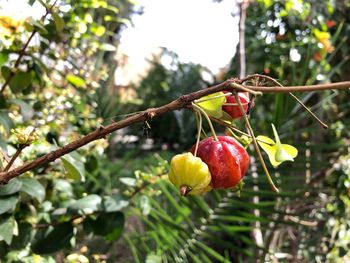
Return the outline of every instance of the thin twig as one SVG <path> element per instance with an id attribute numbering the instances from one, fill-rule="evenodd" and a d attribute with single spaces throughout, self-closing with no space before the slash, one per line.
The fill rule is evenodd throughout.
<path id="1" fill-rule="evenodd" d="M 200 114 L 203 114 L 207 121 L 213 136 L 215 141 L 218 141 L 218 139 L 214 128 L 209 117 L 205 111 L 199 106 L 194 103 L 192 103 L 192 105 L 196 111 L 197 110 Z"/>
<path id="2" fill-rule="evenodd" d="M 240 110 L 243 115 L 244 120 L 247 128 L 250 134 L 253 141 L 253 144 L 264 171 L 271 186 L 272 190 L 276 192 L 277 193 L 279 193 L 279 191 L 277 187 L 275 185 L 270 175 L 262 156 L 257 142 L 255 138 L 255 137 L 254 133 L 247 116 L 240 101 L 237 93 L 234 94 L 237 102 L 238 102 Z"/>
<path id="3" fill-rule="evenodd" d="M 28 46 L 34 36 L 37 32 L 37 29 L 34 28 L 34 29 L 26 42 L 20 51 L 17 59 L 14 65 L 6 79 L 0 90 L 0 94 L 2 94 L 7 86 L 18 71 L 18 68 Z M 47 16 L 47 15 L 51 13 L 52 9 L 55 5 L 57 1 L 58 0 L 55 0 L 55 1 L 51 6 L 50 8 L 46 9 L 46 13 L 42 16 L 41 20 L 43 21 Z"/>
<path id="4" fill-rule="evenodd" d="M 27 144 L 20 144 L 17 150 L 14 155 L 13 155 L 8 163 L 4 169 L 3 172 L 7 172 L 11 167 L 15 161 L 21 153 L 23 150 L 24 149 L 29 145 Z"/>
<path id="5" fill-rule="evenodd" d="M 117 130 L 151 119 L 156 116 L 184 108 L 187 108 L 193 101 L 202 97 L 219 91 L 228 90 L 236 90 L 230 85 L 234 82 L 241 83 L 241 80 L 234 79 L 230 79 L 217 85 L 184 95 L 173 101 L 157 108 L 152 108 L 148 109 L 117 122 L 115 122 L 104 127 L 97 128 L 96 130 L 56 150 L 46 154 L 34 160 L 12 170 L 7 172 L 0 172 L 0 184 L 6 183 L 11 179 L 18 176 L 23 173 L 54 161 L 62 156 L 80 148 L 81 147 L 93 141 L 103 138 L 107 135 Z M 313 90 L 340 89 L 346 89 L 350 87 L 350 81 L 342 82 L 330 84 L 307 86 L 285 87 L 284 88 L 278 87 L 264 87 L 248 86 L 248 88 L 254 91 L 260 91 L 264 93 L 274 93 L 294 91 L 296 90 L 306 92 Z"/>
<path id="6" fill-rule="evenodd" d="M 240 133 L 239 134 L 247 136 L 248 138 L 252 138 L 252 136 L 251 135 L 244 132 L 233 126 L 231 125 L 233 124 L 226 123 L 226 122 L 211 116 L 210 115 L 210 119 L 216 122 L 221 125 L 226 126 L 231 132 L 235 131 L 234 132 Z M 268 145 L 272 146 L 275 145 L 268 142 L 264 141 L 260 139 L 254 138 L 258 141 L 264 143 Z"/>
<path id="7" fill-rule="evenodd" d="M 324 129 L 327 129 L 328 127 L 328 125 L 326 124 L 315 115 L 300 99 L 293 94 L 294 93 L 289 92 L 289 95 L 293 97 L 299 104 L 300 105 L 316 120 Z M 281 87 L 285 87 L 282 84 L 275 79 L 271 77 L 264 75 L 256 74 L 254 75 L 249 76 L 252 77 L 257 77 L 261 78 L 266 79 L 277 85 Z"/>

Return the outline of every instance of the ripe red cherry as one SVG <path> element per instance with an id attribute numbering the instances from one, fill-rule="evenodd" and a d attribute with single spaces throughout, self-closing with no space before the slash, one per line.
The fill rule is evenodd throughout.
<path id="1" fill-rule="evenodd" d="M 207 164 L 212 177 L 211 182 L 211 188 L 231 188 L 237 185 L 248 169 L 249 163 L 249 156 L 244 147 L 232 137 L 226 136 L 218 136 L 218 141 L 215 141 L 213 137 L 209 137 L 201 141 L 198 146 L 197 155 L 199 157 Z M 193 154 L 196 146 L 195 145 L 190 149 Z"/>
<path id="2" fill-rule="evenodd" d="M 243 115 L 240 110 L 240 108 L 239 106 L 236 101 L 236 99 L 234 95 L 231 95 L 226 97 L 226 103 L 230 103 L 238 105 L 227 105 L 222 106 L 223 111 L 224 111 L 229 114 L 232 118 L 233 119 L 237 119 L 242 117 Z M 246 92 L 239 92 L 238 94 L 240 102 L 242 103 L 243 108 L 245 112 L 247 112 L 249 100 L 249 94 Z M 226 91 L 224 91 L 224 93 L 229 93 Z M 252 104 L 251 107 L 253 106 Z"/>

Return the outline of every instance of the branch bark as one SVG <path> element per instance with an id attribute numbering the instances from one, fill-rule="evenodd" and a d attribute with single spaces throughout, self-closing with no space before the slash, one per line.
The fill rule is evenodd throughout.
<path id="1" fill-rule="evenodd" d="M 6 184 L 9 180 L 35 168 L 54 161 L 62 156 L 80 148 L 81 147 L 93 141 L 104 138 L 107 135 L 115 131 L 132 125 L 136 123 L 147 121 L 159 115 L 184 108 L 190 107 L 191 102 L 204 96 L 217 92 L 225 90 L 230 91 L 241 91 L 237 85 L 233 86 L 235 84 L 240 84 L 244 82 L 244 80 L 234 79 L 229 79 L 224 82 L 214 86 L 191 93 L 184 95 L 169 103 L 157 108 L 151 108 L 135 114 L 120 121 L 116 122 L 104 127 L 102 126 L 85 136 L 43 156 L 7 172 L 0 172 L 0 184 Z M 279 87 L 255 87 L 245 86 L 245 87 L 255 91 L 260 91 L 263 93 L 273 93 L 297 91 L 307 92 L 312 91 L 330 89 L 346 89 L 350 87 L 350 81 L 342 82 L 329 84 L 309 86 Z"/>

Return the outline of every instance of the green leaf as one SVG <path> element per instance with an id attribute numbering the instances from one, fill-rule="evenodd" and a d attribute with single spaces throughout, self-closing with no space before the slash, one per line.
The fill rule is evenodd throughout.
<path id="1" fill-rule="evenodd" d="M 0 196 L 4 196 L 13 194 L 17 192 L 21 189 L 22 183 L 21 181 L 16 178 L 12 178 L 8 183 L 9 184 L 1 185 L 0 186 Z"/>
<path id="2" fill-rule="evenodd" d="M 207 96 L 202 97 L 200 100 L 205 100 L 205 101 L 197 103 L 197 105 L 201 107 L 202 109 L 206 111 L 207 114 L 216 118 L 221 118 L 221 117 L 223 114 L 222 107 L 226 100 L 226 99 L 223 92 L 216 92 L 218 93 L 214 93 Z"/>
<path id="3" fill-rule="evenodd" d="M 86 161 L 84 165 L 85 169 L 89 172 L 91 173 L 97 170 L 98 166 L 98 159 L 93 155 L 89 155 L 91 156 L 88 156 Z"/>
<path id="4" fill-rule="evenodd" d="M 136 187 L 137 181 L 135 178 L 129 177 L 122 177 L 118 179 L 120 180 L 120 182 L 128 186 L 134 187 L 135 185 Z"/>
<path id="5" fill-rule="evenodd" d="M 298 150 L 294 147 L 290 145 L 281 143 L 279 137 L 275 128 L 273 124 L 272 123 L 272 127 L 276 142 L 271 139 L 268 137 L 261 135 L 260 135 L 256 137 L 257 141 L 260 146 L 267 154 L 269 158 L 271 164 L 275 167 L 279 166 L 282 162 L 287 161 L 294 161 L 294 159 L 297 155 L 298 154 Z"/>
<path id="6" fill-rule="evenodd" d="M 86 228 L 91 231 L 96 235 L 104 236 L 107 240 L 115 240 L 119 238 L 122 233 L 124 226 L 124 214 L 121 212 L 116 212 L 112 213 L 102 213 L 100 214 L 94 219 L 90 217 L 84 222 L 84 228 Z"/>
<path id="7" fill-rule="evenodd" d="M 2 66 L 1 69 L 1 74 L 3 78 L 3 79 L 7 79 L 8 75 L 9 77 L 10 72 L 10 68 L 6 66 Z"/>
<path id="8" fill-rule="evenodd" d="M 116 47 L 112 45 L 107 43 L 102 43 L 104 44 L 99 45 L 99 49 L 104 51 L 108 51 L 113 52 L 111 51 L 116 51 Z"/>
<path id="9" fill-rule="evenodd" d="M 20 107 L 21 115 L 23 116 L 23 120 L 26 121 L 30 120 L 33 116 L 34 115 L 34 111 L 32 107 L 29 104 L 22 100 L 17 99 L 11 100 Z"/>
<path id="10" fill-rule="evenodd" d="M 52 15 L 57 31 L 60 32 L 64 29 L 65 23 L 64 21 L 57 13 L 53 12 Z"/>
<path id="11" fill-rule="evenodd" d="M 9 216 L 2 216 L 0 219 L 0 240 L 4 240 L 9 246 L 11 244 L 14 232 L 14 229 L 16 224 L 15 220 L 13 216 L 7 215 Z"/>
<path id="12" fill-rule="evenodd" d="M 35 236 L 31 248 L 32 251 L 37 254 L 50 254 L 62 249 L 70 245 L 70 239 L 73 237 L 74 233 L 73 231 L 74 229 L 71 223 L 63 223 L 51 228 L 47 229 L 39 230 Z"/>
<path id="13" fill-rule="evenodd" d="M 30 24 L 35 27 L 40 31 L 43 33 L 48 33 L 48 32 L 45 27 L 43 23 L 41 21 L 37 20 L 36 21 L 33 17 L 29 17 L 29 24 Z"/>
<path id="14" fill-rule="evenodd" d="M 18 235 L 13 237 L 13 241 L 11 245 L 11 250 L 17 250 L 24 249 L 29 243 L 32 237 L 32 234 L 33 228 L 31 224 L 25 222 L 23 223 L 19 223 L 18 226 Z"/>
<path id="15" fill-rule="evenodd" d="M 31 73 L 27 72 L 17 72 L 13 77 L 10 82 L 9 85 L 10 88 L 13 93 L 18 93 L 22 91 L 28 87 L 31 83 L 32 79 L 31 78 Z"/>
<path id="16" fill-rule="evenodd" d="M 285 144 L 281 144 L 279 137 L 274 125 L 272 123 L 272 127 L 276 142 L 276 148 L 277 146 L 275 157 L 277 162 L 292 161 L 294 161 L 294 158 L 297 156 L 298 152 L 296 148 L 290 145 Z"/>
<path id="17" fill-rule="evenodd" d="M 93 195 L 89 195 L 78 200 L 77 200 L 71 204 L 70 204 L 68 208 L 71 210 L 76 210 L 83 211 L 83 213 L 93 213 L 93 212 L 101 210 L 102 200 L 103 199 L 99 196 L 94 194 Z"/>
<path id="18" fill-rule="evenodd" d="M 62 161 L 67 174 L 67 178 L 78 181 L 85 181 L 85 174 L 84 167 L 83 163 L 77 160 L 70 155 L 65 155 L 67 156 L 61 157 L 61 159 Z"/>
<path id="19" fill-rule="evenodd" d="M 129 205 L 129 201 L 126 200 L 122 198 L 122 196 L 118 194 L 115 195 L 103 197 L 103 207 L 104 211 L 108 212 L 112 212 L 119 211 L 121 210 Z"/>
<path id="20" fill-rule="evenodd" d="M 8 61 L 9 55 L 8 53 L 0 53 L 0 67 L 1 67 Z"/>
<path id="21" fill-rule="evenodd" d="M 85 86 L 85 80 L 80 77 L 72 74 L 68 74 L 67 77 L 67 81 L 73 85 L 79 88 Z"/>
<path id="22" fill-rule="evenodd" d="M 45 195 L 45 189 L 39 181 L 33 178 L 32 178 L 23 177 L 18 179 L 22 182 L 21 192 L 22 191 L 35 198 L 40 202 L 44 201 Z"/>
<path id="23" fill-rule="evenodd" d="M 13 211 L 15 208 L 17 204 L 18 200 L 19 199 L 17 195 L 12 195 L 14 196 L 5 197 L 1 197 L 0 200 L 0 214 L 1 214 L 5 213 L 9 211 Z"/>
<path id="24" fill-rule="evenodd" d="M 0 125 L 3 126 L 7 134 L 9 134 L 11 128 L 14 126 L 12 121 L 7 112 L 3 111 L 0 111 Z"/>

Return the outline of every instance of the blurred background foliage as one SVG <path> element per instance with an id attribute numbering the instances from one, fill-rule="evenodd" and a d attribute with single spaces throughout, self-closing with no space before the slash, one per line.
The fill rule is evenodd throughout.
<path id="1" fill-rule="evenodd" d="M 267 184 L 258 162 L 252 160 L 252 171 L 244 178 L 245 185 L 239 196 L 231 191 L 216 191 L 203 196 L 182 198 L 167 180 L 168 162 L 174 154 L 187 150 L 195 142 L 195 121 L 190 111 L 185 110 L 173 112 L 143 124 L 127 128 L 110 135 L 107 139 L 94 142 L 51 164 L 27 173 L 0 187 L 0 258 L 5 262 L 342 262 L 349 261 L 350 235 L 350 190 L 349 91 L 327 91 L 295 94 L 331 127 L 325 132 L 287 95 L 266 95 L 256 100 L 251 120 L 256 133 L 271 135 L 270 123 L 274 123 L 284 141 L 299 148 L 299 155 L 294 163 L 282 165 L 279 169 L 269 168 L 282 192 L 277 196 Z M 0 17 L 0 85 L 4 84 L 9 75 L 15 73 L 9 85 L 0 92 L 0 126 L 3 169 L 18 147 L 19 134 L 29 134 L 34 127 L 39 138 L 23 151 L 15 165 L 19 165 L 82 136 L 97 127 L 121 119 L 129 113 L 164 104 L 185 93 L 200 89 L 237 75 L 237 56 L 233 57 L 230 66 L 222 70 L 222 74 L 214 76 L 202 66 L 183 62 L 171 51 L 164 49 L 152 62 L 152 67 L 139 84 L 125 88 L 114 85 L 114 72 L 121 63 L 115 57 L 122 30 L 130 24 L 130 15 L 142 13 L 131 0 L 61 0 L 54 4 L 39 0 L 28 0 L 29 4 L 41 4 L 52 11 L 42 20 L 16 20 L 7 16 Z M 348 1 L 284 0 L 277 1 L 258 0 L 249 2 L 246 25 L 246 46 L 247 74 L 260 73 L 274 77 L 284 85 L 304 85 L 349 79 L 349 61 L 350 5 Z M 34 30 L 35 43 L 28 46 L 19 64 L 14 66 L 23 46 Z M 126 99 L 125 93 L 134 94 Z"/>

